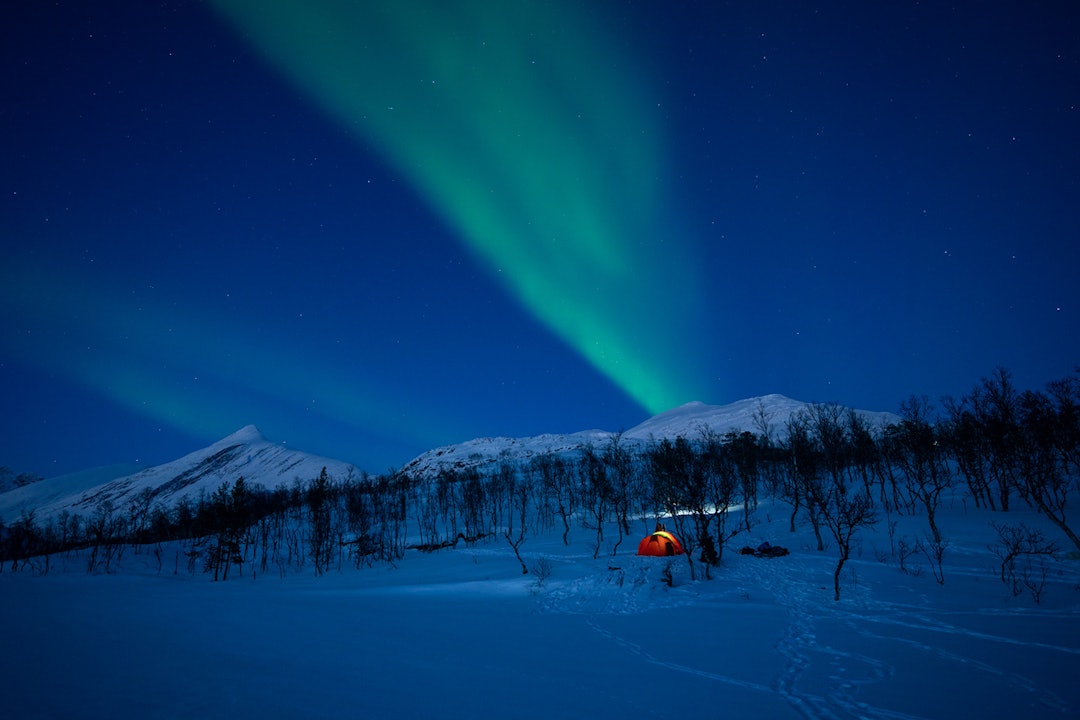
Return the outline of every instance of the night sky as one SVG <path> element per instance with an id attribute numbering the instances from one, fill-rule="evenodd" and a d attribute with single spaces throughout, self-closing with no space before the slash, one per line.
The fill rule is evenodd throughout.
<path id="1" fill-rule="evenodd" d="M 1071 373 L 1080 355 L 1080 10 L 1069 2 L 561 2 L 325 1 L 105 2 L 17 0 L 6 5 L 0 35 L 0 395 L 0 465 L 49 476 L 105 464 L 168 461 L 253 423 L 272 440 L 383 471 L 433 447 L 481 436 L 624 429 L 689 400 L 718 404 L 770 393 L 873 410 L 895 410 L 908 395 L 961 395 L 1000 365 L 1012 370 L 1018 386 L 1037 388 Z"/>

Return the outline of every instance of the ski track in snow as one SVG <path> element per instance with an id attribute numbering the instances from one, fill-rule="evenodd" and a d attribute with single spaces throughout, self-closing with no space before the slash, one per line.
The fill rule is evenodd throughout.
<path id="1" fill-rule="evenodd" d="M 920 612 L 894 604 L 878 603 L 878 610 L 882 615 L 866 615 L 860 618 L 867 622 L 913 629 L 965 636 L 972 638 L 1010 645 L 1043 649 L 1074 655 L 1080 655 L 1080 648 L 1075 648 L 1033 641 L 1029 641 L 981 632 L 965 628 L 931 617 L 929 611 Z M 1073 622 L 1079 620 L 1075 614 L 1048 614 L 1042 617 L 1052 617 Z M 866 636 L 881 639 L 886 636 L 872 634 L 866 629 L 859 631 Z M 932 614 L 940 616 L 944 612 L 934 610 Z M 978 614 L 974 612 L 965 612 L 969 616 Z M 928 646 L 916 643 L 924 648 Z"/>
<path id="2" fill-rule="evenodd" d="M 697 668 L 662 657 L 604 626 L 604 616 L 635 614 L 701 603 L 701 584 L 687 582 L 685 563 L 673 563 L 677 584 L 672 589 L 660 582 L 661 565 L 638 558 L 620 560 L 620 566 L 591 572 L 537 589 L 537 612 L 585 615 L 588 628 L 652 665 L 752 691 L 779 695 L 799 717 L 809 720 L 926 720 L 921 716 L 876 706 L 860 698 L 861 689 L 895 678 L 898 669 L 887 660 L 834 647 L 821 640 L 816 629 L 819 622 L 838 622 L 851 629 L 849 637 L 902 645 L 944 663 L 971 668 L 995 677 L 994 682 L 1029 697 L 1035 706 L 1068 717 L 1072 709 L 1067 702 L 1031 677 L 994 665 L 992 661 L 954 652 L 910 637 L 912 632 L 945 634 L 1006 646 L 1020 646 L 1062 654 L 1064 658 L 1080 655 L 1078 648 L 981 632 L 949 620 L 985 616 L 1033 614 L 1027 609 L 952 610 L 876 600 L 867 586 L 844 586 L 842 603 L 833 603 L 831 587 L 826 587 L 831 559 L 823 557 L 799 564 L 791 562 L 778 574 L 771 560 L 730 563 L 724 566 L 724 581 L 734 594 L 766 593 L 786 612 L 787 624 L 775 648 L 785 661 L 776 676 L 766 684 Z M 1039 612 L 1037 617 L 1076 622 L 1076 612 Z M 897 634 L 887 634 L 888 628 L 897 629 Z"/>
<path id="3" fill-rule="evenodd" d="M 980 659 L 959 654 L 909 638 L 872 632 L 870 628 L 849 623 L 853 630 L 864 637 L 880 641 L 901 643 L 950 662 L 970 666 L 988 674 L 996 676 L 1005 684 L 1033 696 L 1039 705 L 1066 715 L 1070 713 L 1070 706 L 1054 693 L 1045 689 L 1036 681 L 1022 674 L 1004 670 Z M 1064 653 L 1068 655 L 1080 655 L 1080 649 L 989 634 L 965 628 L 931 617 L 929 612 L 913 612 L 909 610 L 898 610 L 894 604 L 883 607 L 878 616 L 867 615 L 860 619 L 866 622 L 888 626 L 965 636 L 970 638 L 1008 645 L 1034 648 Z M 1075 615 L 1069 615 L 1069 619 L 1075 621 Z"/>
<path id="4" fill-rule="evenodd" d="M 873 600 L 865 587 L 846 587 L 842 592 L 855 597 L 847 602 L 857 604 L 858 613 L 853 616 L 851 606 L 836 607 L 831 599 L 824 599 L 821 571 L 803 566 L 797 573 L 779 575 L 767 571 L 768 563 L 743 563 L 743 580 L 766 590 L 788 609 L 789 625 L 777 648 L 789 661 L 776 683 L 776 690 L 807 720 L 835 720 L 850 718 L 893 720 L 920 720 L 920 717 L 873 706 L 855 699 L 860 687 L 880 682 L 894 676 L 896 668 L 879 659 L 837 649 L 819 642 L 814 629 L 816 620 L 839 620 L 852 629 L 853 634 L 878 641 L 900 643 L 949 662 L 971 667 L 999 678 L 1010 686 L 1030 696 L 1041 707 L 1069 717 L 1072 709 L 1067 702 L 1029 677 L 997 667 L 983 660 L 951 652 L 911 638 L 872 632 L 867 624 L 948 634 L 997 643 L 1050 650 L 1068 655 L 1080 655 L 1080 649 L 989 634 L 944 621 L 942 615 L 970 616 L 984 613 L 976 611 L 956 612 Z M 814 656 L 826 657 L 834 667 L 825 697 L 807 693 L 800 688 L 800 679 L 814 661 Z M 1076 621 L 1076 613 L 1045 613 L 1040 616 Z M 992 610 L 987 615 L 1026 614 L 1025 610 L 1006 611 Z"/>
<path id="5" fill-rule="evenodd" d="M 640 644 L 628 640 L 602 627 L 599 623 L 596 616 L 590 616 L 587 621 L 588 626 L 602 636 L 625 648 L 630 652 L 641 657 L 651 664 L 663 667 L 671 670 L 752 690 L 764 692 L 772 692 L 771 688 L 755 683 L 679 664 L 661 659 L 643 648 Z"/>
<path id="6" fill-rule="evenodd" d="M 844 720 L 851 718 L 894 720 L 923 720 L 915 716 L 870 707 L 854 698 L 859 686 L 883 680 L 892 674 L 892 667 L 877 659 L 837 650 L 819 643 L 814 632 L 813 613 L 820 605 L 820 595 L 810 598 L 809 584 L 787 582 L 764 570 L 768 563 L 742 564 L 752 569 L 730 580 L 762 587 L 775 596 L 787 610 L 788 628 L 776 648 L 787 661 L 779 676 L 770 684 L 759 683 L 689 666 L 660 657 L 636 643 L 604 627 L 600 618 L 606 615 L 624 615 L 691 604 L 700 600 L 693 584 L 669 588 L 660 585 L 656 564 L 635 561 L 603 574 L 587 575 L 545 591 L 539 601 L 540 612 L 584 614 L 589 628 L 651 664 L 705 679 L 758 692 L 779 695 L 802 717 L 808 720 Z M 844 667 L 843 676 L 835 675 L 826 697 L 801 691 L 799 679 L 812 662 L 811 653 L 825 656 Z M 862 667 L 862 677 L 851 671 Z M 683 569 L 681 564 L 675 564 L 678 573 Z"/>
<path id="7" fill-rule="evenodd" d="M 601 618 L 606 615 L 636 614 L 645 611 L 691 604 L 696 600 L 692 585 L 671 589 L 657 587 L 647 565 L 639 564 L 603 575 L 580 578 L 550 591 L 540 601 L 540 611 L 587 615 L 586 624 L 595 632 L 651 664 L 704 679 L 757 692 L 780 695 L 801 717 L 811 720 L 841 720 L 849 718 L 880 718 L 884 720 L 922 720 L 915 716 L 870 707 L 855 700 L 854 695 L 860 685 L 883 680 L 893 673 L 887 664 L 873 658 L 839 651 L 819 644 L 815 636 L 812 615 L 807 606 L 820 603 L 818 598 L 808 599 L 806 589 L 790 583 L 770 583 L 766 589 L 775 594 L 784 593 L 779 599 L 788 608 L 789 626 L 776 649 L 788 660 L 780 675 L 769 685 L 689 666 L 660 657 L 636 643 L 603 626 Z M 836 676 L 828 694 L 824 697 L 801 691 L 798 680 L 812 662 L 811 653 L 827 656 L 847 669 L 858 666 L 867 668 L 863 679 Z M 767 573 L 750 573 L 759 586 L 775 577 Z"/>
<path id="8" fill-rule="evenodd" d="M 860 687 L 882 681 L 894 675 L 894 668 L 882 660 L 855 653 L 842 651 L 821 643 L 815 631 L 815 619 L 821 615 L 823 605 L 819 575 L 812 584 L 804 578 L 796 578 L 795 573 L 779 575 L 769 570 L 770 561 L 753 563 L 741 563 L 739 572 L 744 582 L 762 588 L 788 610 L 788 627 L 777 648 L 788 662 L 774 682 L 774 688 L 800 716 L 809 720 L 838 720 L 852 718 L 902 720 L 923 720 L 916 716 L 871 706 L 855 698 Z M 827 658 L 835 669 L 828 677 L 829 686 L 823 696 L 803 690 L 800 681 L 814 663 L 816 656 Z"/>

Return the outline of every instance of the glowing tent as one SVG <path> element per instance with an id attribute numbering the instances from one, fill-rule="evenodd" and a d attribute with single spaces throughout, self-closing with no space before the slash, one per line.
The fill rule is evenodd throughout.
<path id="1" fill-rule="evenodd" d="M 642 539 L 639 545 L 637 554 L 648 556 L 670 556 L 683 554 L 684 550 L 678 538 L 665 530 L 658 530 Z"/>

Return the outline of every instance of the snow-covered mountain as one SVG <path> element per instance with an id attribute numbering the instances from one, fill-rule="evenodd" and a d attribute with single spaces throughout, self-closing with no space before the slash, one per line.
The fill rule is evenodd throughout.
<path id="1" fill-rule="evenodd" d="M 760 435 L 766 426 L 773 437 L 783 437 L 785 425 L 790 416 L 808 407 L 810 403 L 795 400 L 779 394 L 770 394 L 720 406 L 691 402 L 652 417 L 632 428 L 621 433 L 620 441 L 632 447 L 639 447 L 646 443 L 679 437 L 698 438 L 706 431 L 722 435 L 734 431 L 747 431 Z M 609 431 L 590 430 L 567 434 L 547 434 L 523 438 L 492 437 L 475 439 L 434 449 L 424 453 L 402 467 L 401 471 L 416 477 L 434 476 L 442 469 L 464 470 L 469 468 L 486 469 L 504 461 L 518 461 L 545 454 L 573 454 L 587 443 L 600 450 L 617 434 Z M 878 427 L 900 420 L 892 413 L 857 410 L 872 426 Z"/>
<path id="2" fill-rule="evenodd" d="M 194 498 L 204 492 L 209 494 L 225 483 L 244 477 L 247 482 L 270 488 L 291 484 L 295 479 L 307 481 L 317 477 L 324 466 L 333 477 L 341 478 L 357 470 L 351 464 L 287 448 L 265 439 L 255 426 L 250 425 L 209 446 L 167 463 L 103 481 L 99 473 L 87 472 L 53 478 L 0 494 L 0 518 L 10 523 L 23 513 L 33 511 L 37 520 L 44 520 L 66 510 L 84 516 L 92 515 L 103 501 L 107 501 L 117 510 L 121 510 L 144 491 L 149 491 L 152 504 L 174 505 L 185 497 Z"/>
<path id="3" fill-rule="evenodd" d="M 289 449 L 264 438 L 255 426 L 248 426 L 209 446 L 164 464 L 130 474 L 98 470 L 52 478 L 0 494 L 0 517 L 9 524 L 23 513 L 33 511 L 40 522 L 65 511 L 85 516 L 92 515 L 105 500 L 120 511 L 144 491 L 149 491 L 151 503 L 173 506 L 183 497 L 196 498 L 242 476 L 246 481 L 272 488 L 298 480 L 307 481 L 317 477 L 324 466 L 335 479 L 359 470 L 349 463 Z M 735 431 L 763 432 L 763 422 L 776 437 L 782 436 L 785 423 L 792 414 L 808 407 L 807 403 L 774 394 L 715 407 L 694 401 L 653 417 L 622 433 L 620 441 L 633 448 L 666 438 L 697 438 L 706 430 L 720 434 Z M 567 434 L 546 434 L 522 438 L 494 437 L 480 438 L 427 451 L 400 469 L 416 478 L 434 477 L 442 468 L 488 470 L 504 461 L 518 464 L 540 454 L 574 455 L 586 444 L 601 450 L 617 433 L 601 430 L 590 430 Z M 890 413 L 859 411 L 872 425 L 878 426 L 899 420 Z"/>

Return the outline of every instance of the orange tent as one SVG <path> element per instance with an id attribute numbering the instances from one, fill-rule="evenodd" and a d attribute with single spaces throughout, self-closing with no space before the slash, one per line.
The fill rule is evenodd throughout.
<path id="1" fill-rule="evenodd" d="M 637 555 L 650 556 L 670 556 L 683 554 L 684 550 L 678 538 L 665 530 L 659 530 L 643 538 L 639 544 Z"/>

